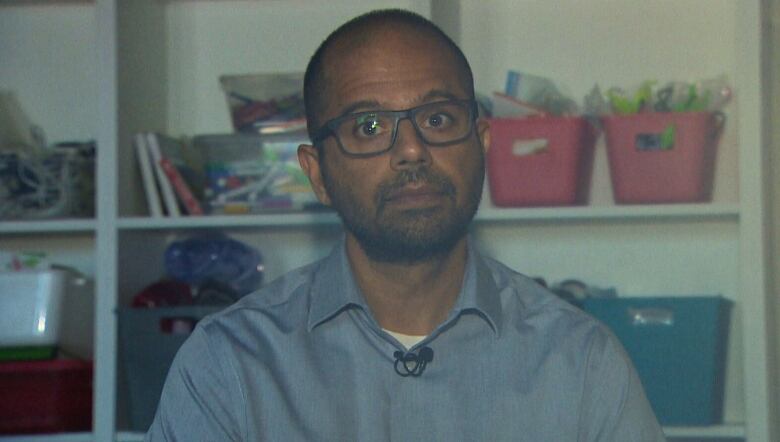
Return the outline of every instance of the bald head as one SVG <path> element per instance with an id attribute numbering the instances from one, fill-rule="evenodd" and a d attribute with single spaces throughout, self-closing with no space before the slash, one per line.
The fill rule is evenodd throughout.
<path id="1" fill-rule="evenodd" d="M 389 40 L 403 40 L 410 48 L 415 46 L 415 41 L 422 42 L 433 51 L 448 53 L 454 70 L 470 98 L 474 97 L 473 79 L 470 67 L 463 53 L 451 39 L 438 27 L 423 17 L 407 11 L 399 10 L 381 10 L 368 13 L 351 20 L 340 27 L 327 37 L 312 57 L 306 71 L 304 86 L 304 94 L 309 134 L 311 138 L 323 123 L 322 114 L 329 100 L 333 99 L 331 82 L 340 75 L 341 69 L 347 68 L 342 65 L 345 54 L 352 54 L 362 49 L 373 48 L 379 52 Z M 386 55 L 391 58 L 403 55 L 396 49 Z M 398 49 L 400 45 L 389 45 Z"/>

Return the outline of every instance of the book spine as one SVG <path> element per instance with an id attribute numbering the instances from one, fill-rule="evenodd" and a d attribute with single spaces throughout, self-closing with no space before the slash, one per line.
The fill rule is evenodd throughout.
<path id="1" fill-rule="evenodd" d="M 167 212 L 170 217 L 178 217 L 181 215 L 175 195 L 171 185 L 160 163 L 162 157 L 156 134 L 152 133 L 148 133 L 147 136 L 148 145 L 155 171 L 161 191 Z"/>
<path id="2" fill-rule="evenodd" d="M 134 140 L 134 144 L 146 199 L 149 213 L 153 217 L 161 217 L 163 214 L 159 193 L 155 182 L 155 178 L 146 144 L 145 135 L 141 133 L 135 135 Z"/>
<path id="3" fill-rule="evenodd" d="M 160 160 L 160 164 L 177 195 L 182 202 L 189 215 L 203 215 L 204 212 L 199 202 L 194 196 L 188 185 L 179 172 L 169 159 L 162 157 Z"/>

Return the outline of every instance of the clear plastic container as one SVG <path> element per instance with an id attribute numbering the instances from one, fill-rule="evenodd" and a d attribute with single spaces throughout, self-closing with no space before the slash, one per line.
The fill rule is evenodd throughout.
<path id="1" fill-rule="evenodd" d="M 298 162 L 297 151 L 299 144 L 308 142 L 307 134 L 298 132 L 285 134 L 267 135 L 240 134 L 204 135 L 193 137 L 192 144 L 201 159 L 206 176 L 204 193 L 207 210 L 213 214 L 235 214 L 298 210 L 321 208 Z"/>

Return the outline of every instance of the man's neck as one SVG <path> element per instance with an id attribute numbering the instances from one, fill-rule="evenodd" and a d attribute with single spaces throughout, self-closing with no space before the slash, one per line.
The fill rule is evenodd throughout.
<path id="1" fill-rule="evenodd" d="M 449 254 L 419 263 L 407 264 L 377 262 L 368 258 L 354 236 L 347 235 L 346 249 L 356 282 L 363 293 L 374 316 L 382 328 L 409 335 L 427 335 L 437 326 L 444 321 L 455 303 L 462 286 L 467 258 L 467 242 L 464 237 Z"/>

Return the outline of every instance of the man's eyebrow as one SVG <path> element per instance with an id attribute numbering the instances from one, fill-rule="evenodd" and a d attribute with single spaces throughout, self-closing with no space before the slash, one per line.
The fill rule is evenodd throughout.
<path id="1" fill-rule="evenodd" d="M 459 97 L 453 93 L 445 90 L 434 89 L 425 94 L 422 98 L 421 101 L 425 102 L 436 98 L 457 99 L 463 99 L 463 97 Z"/>
<path id="2" fill-rule="evenodd" d="M 374 109 L 378 109 L 380 106 L 378 101 L 374 100 L 363 100 L 356 102 L 352 103 L 345 107 L 338 115 L 339 117 L 348 115 L 360 109 L 370 110 Z"/>
<path id="3" fill-rule="evenodd" d="M 338 115 L 340 117 L 348 115 L 360 110 L 364 110 L 368 111 L 375 110 L 398 110 L 396 109 L 382 109 L 380 103 L 376 100 L 371 99 L 369 100 L 363 100 L 352 103 L 345 107 Z M 454 100 L 459 99 L 464 99 L 453 93 L 445 90 L 438 89 L 434 89 L 420 97 L 419 101 L 423 103 L 439 98 L 450 99 Z"/>

